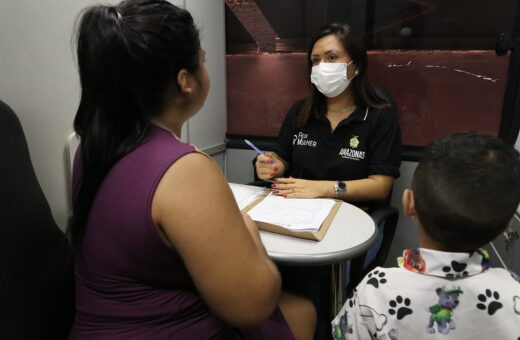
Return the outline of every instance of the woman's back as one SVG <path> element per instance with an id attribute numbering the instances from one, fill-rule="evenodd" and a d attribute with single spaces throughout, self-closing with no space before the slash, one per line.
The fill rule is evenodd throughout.
<path id="1" fill-rule="evenodd" d="M 212 315 L 199 296 L 179 254 L 162 240 L 151 218 L 150 208 L 156 187 L 166 170 L 178 159 L 184 155 L 195 151 L 193 146 L 182 143 L 167 131 L 152 125 L 148 136 L 142 144 L 119 161 L 106 176 L 93 203 L 81 251 L 78 257 L 76 272 L 77 276 L 76 295 L 77 316 L 72 335 L 72 339 L 104 337 L 132 339 L 137 338 L 147 339 L 168 337 L 174 335 L 179 339 L 211 337 L 225 326 Z M 77 159 L 74 171 L 74 180 L 79 176 L 79 163 Z"/>
<path id="2" fill-rule="evenodd" d="M 180 135 L 184 123 L 201 109 L 208 94 L 210 81 L 205 65 L 205 52 L 200 45 L 199 33 L 190 14 L 165 0 L 125 0 L 114 6 L 93 6 L 84 11 L 78 26 L 78 62 L 82 91 L 80 103 L 74 122 L 74 128 L 81 140 L 80 156 L 76 165 L 73 202 L 74 210 L 69 231 L 77 255 L 77 315 L 71 339 L 232 339 L 236 328 L 248 328 L 247 332 L 239 331 L 248 339 L 294 339 L 279 308 L 286 310 L 296 334 L 302 333 L 301 339 L 309 339 L 314 327 L 314 311 L 305 300 L 280 296 L 280 276 L 274 264 L 269 260 L 256 226 L 249 216 L 241 214 L 223 175 L 213 160 L 173 137 Z M 306 313 L 291 313 L 303 306 Z M 307 325 L 300 326 L 302 318 Z"/>

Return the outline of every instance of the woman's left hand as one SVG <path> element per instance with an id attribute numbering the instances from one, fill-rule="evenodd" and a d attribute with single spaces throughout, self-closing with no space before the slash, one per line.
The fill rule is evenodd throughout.
<path id="1" fill-rule="evenodd" d="M 279 195 L 288 198 L 314 198 L 321 197 L 323 192 L 323 183 L 320 181 L 309 180 L 299 179 L 290 177 L 288 178 L 275 178 L 276 183 L 271 186 L 275 195 Z"/>

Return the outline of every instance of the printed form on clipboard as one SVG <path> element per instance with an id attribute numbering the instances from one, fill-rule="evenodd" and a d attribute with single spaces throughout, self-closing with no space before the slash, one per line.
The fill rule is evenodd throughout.
<path id="1" fill-rule="evenodd" d="M 263 188 L 235 185 L 230 184 L 233 193 L 241 210 L 248 213 L 261 230 L 273 232 L 296 237 L 319 241 L 322 240 L 328 228 L 341 204 L 341 201 L 330 199 L 289 199 L 278 196 Z M 251 198 L 256 195 L 255 199 Z"/>
<path id="2" fill-rule="evenodd" d="M 233 183 L 229 183 L 229 185 L 240 210 L 243 210 L 249 205 L 258 199 L 258 198 L 266 193 L 266 188 L 237 184 Z"/>

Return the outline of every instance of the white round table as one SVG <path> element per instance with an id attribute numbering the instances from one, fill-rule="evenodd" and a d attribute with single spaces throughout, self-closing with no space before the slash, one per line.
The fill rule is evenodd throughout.
<path id="1" fill-rule="evenodd" d="M 351 204 L 343 202 L 340 207 L 322 241 L 316 241 L 298 238 L 264 231 L 260 231 L 260 236 L 269 256 L 273 261 L 294 266 L 323 265 L 332 265 L 332 291 L 334 299 L 333 304 L 333 315 L 337 314 L 344 301 L 345 295 L 345 278 L 343 261 L 351 259 L 363 254 L 370 248 L 377 238 L 376 227 L 371 217 L 363 211 Z"/>

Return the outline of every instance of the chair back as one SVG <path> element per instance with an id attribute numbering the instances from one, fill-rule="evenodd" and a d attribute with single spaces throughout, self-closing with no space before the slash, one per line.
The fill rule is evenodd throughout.
<path id="1" fill-rule="evenodd" d="M 0 300 L 2 313 L 0 313 L 0 339 L 67 339 L 74 316 L 74 279 L 72 250 L 65 236 L 56 223 L 51 213 L 50 207 L 37 180 L 31 161 L 23 129 L 15 113 L 4 103 L 0 101 L 0 285 Z"/>

